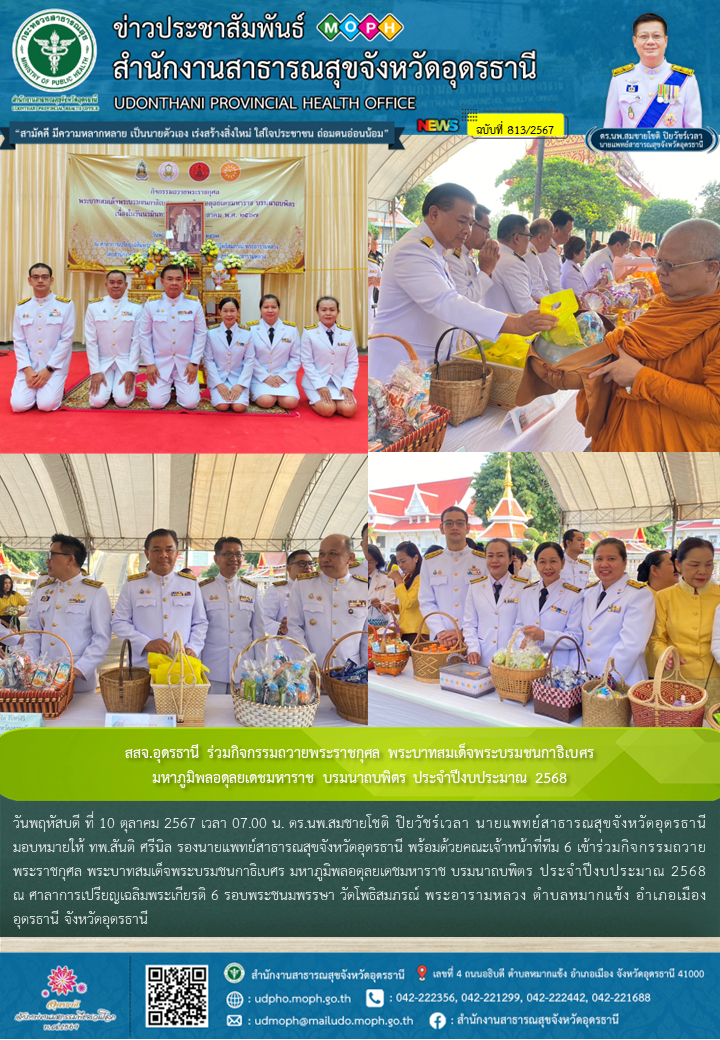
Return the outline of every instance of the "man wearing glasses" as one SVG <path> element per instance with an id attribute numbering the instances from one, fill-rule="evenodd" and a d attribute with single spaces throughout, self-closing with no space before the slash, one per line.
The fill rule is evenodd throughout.
<path id="1" fill-rule="evenodd" d="M 633 22 L 633 44 L 640 58 L 639 63 L 626 65 L 614 70 L 608 94 L 604 124 L 608 128 L 669 129 L 685 127 L 702 128 L 702 112 L 698 85 L 693 70 L 668 63 L 664 58 L 668 40 L 666 21 L 658 15 L 646 12 Z"/>
<path id="2" fill-rule="evenodd" d="M 497 310 L 518 314 L 525 314 L 538 306 L 533 297 L 533 286 L 531 270 L 526 260 L 531 235 L 527 219 L 520 214 L 511 214 L 502 218 L 498 226 L 497 234 L 500 254 L 498 263 L 493 273 L 492 286 L 485 296 L 485 305 Z"/>
<path id="3" fill-rule="evenodd" d="M 490 211 L 479 203 L 475 208 L 475 221 L 466 241 L 454 249 L 447 250 L 445 254 L 452 279 L 460 295 L 475 302 L 479 302 L 492 285 L 492 274 L 499 257 L 499 244 L 490 238 Z M 477 259 L 473 258 L 473 250 L 477 250 Z"/>
<path id="4" fill-rule="evenodd" d="M 25 635 L 24 645 L 34 661 L 43 654 L 50 660 L 68 660 L 67 650 L 60 637 L 70 645 L 74 659 L 75 693 L 95 692 L 97 684 L 97 670 L 106 655 L 111 639 L 111 605 L 107 590 L 98 582 L 83 576 L 82 569 L 87 553 L 82 541 L 70 536 L 55 533 L 47 559 L 47 579 L 39 584 L 33 596 L 28 618 L 28 629 L 44 631 L 44 635 Z"/>
<path id="5" fill-rule="evenodd" d="M 36 262 L 29 270 L 28 282 L 34 294 L 19 301 L 15 309 L 13 328 L 13 339 L 17 370 L 17 374 L 12 388 L 10 402 L 13 412 L 23 412 L 36 405 L 41 411 L 53 411 L 60 407 L 71 358 L 75 323 L 75 311 L 73 303 L 69 299 L 56 296 L 52 291 L 53 270 L 46 264 Z"/>
<path id="6" fill-rule="evenodd" d="M 292 585 L 301 574 L 315 574 L 315 568 L 311 554 L 306 550 L 299 549 L 290 553 L 287 559 L 287 579 L 274 582 L 266 591 L 263 598 L 263 612 L 265 628 L 268 635 L 287 635 L 287 608 Z"/>
<path id="7" fill-rule="evenodd" d="M 238 538 L 227 536 L 217 540 L 214 549 L 214 561 L 220 573 L 199 583 L 208 622 L 208 628 L 202 655 L 203 662 L 210 670 L 211 694 L 230 694 L 231 671 L 239 653 L 253 641 L 266 635 L 261 598 L 256 584 L 244 577 L 238 577 L 238 573 L 244 562 L 242 542 Z M 254 659 L 254 651 L 247 656 Z"/>
<path id="8" fill-rule="evenodd" d="M 157 529 L 149 534 L 144 542 L 145 555 L 148 563 L 146 572 L 129 576 L 122 588 L 113 614 L 112 631 L 121 640 L 130 639 L 134 663 L 147 668 L 147 653 L 171 654 L 173 633 L 179 632 L 186 654 L 199 658 L 205 642 L 208 625 L 202 596 L 194 574 L 174 571 L 178 556 L 178 542 L 176 532 L 168 529 Z"/>
<path id="9" fill-rule="evenodd" d="M 428 553 L 423 564 L 420 577 L 419 603 L 423 616 L 439 611 L 455 619 L 462 630 L 467 591 L 471 581 L 487 574 L 484 552 L 470 548 L 467 544 L 469 530 L 468 513 L 456 504 L 443 510 L 440 520 L 440 531 L 445 538 L 447 548 Z M 448 626 L 448 619 L 439 615 L 427 619 L 432 639 L 441 641 L 444 645 L 453 646 L 458 641 L 454 627 Z"/>
<path id="10" fill-rule="evenodd" d="M 655 297 L 646 313 L 628 326 L 609 333 L 603 342 L 616 357 L 589 377 L 613 384 L 606 416 L 593 417 L 582 389 L 578 396 L 578 418 L 586 425 L 594 418 L 593 427 L 600 432 L 592 438 L 592 451 L 621 451 L 625 450 L 720 451 L 720 226 L 712 221 L 698 218 L 684 221 L 667 230 L 654 260 L 663 294 Z"/>

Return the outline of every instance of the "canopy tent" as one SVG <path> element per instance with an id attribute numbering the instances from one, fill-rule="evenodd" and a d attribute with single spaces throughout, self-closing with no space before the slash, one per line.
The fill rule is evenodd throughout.
<path id="1" fill-rule="evenodd" d="M 622 525 L 648 525 L 663 522 L 671 515 L 674 521 L 720 518 L 720 453 L 645 453 L 637 452 L 607 453 L 542 453 L 536 456 L 561 507 L 563 527 L 573 525 L 583 530 Z"/>
<path id="2" fill-rule="evenodd" d="M 279 552 L 301 547 L 315 551 L 326 534 L 341 533 L 358 539 L 367 516 L 367 456 L 351 454 L 321 455 L 220 455 L 21 454 L 0 456 L 0 542 L 11 548 L 40 551 L 47 549 L 54 532 L 76 535 L 93 549 L 111 552 L 140 552 L 147 534 L 158 527 L 176 530 L 181 549 L 211 550 L 220 535 L 233 535 L 242 539 L 245 550 Z"/>
<path id="3" fill-rule="evenodd" d="M 402 135 L 400 139 L 405 150 L 390 150 L 385 146 L 368 146 L 368 207 L 381 212 L 389 212 L 391 202 L 428 177 L 452 156 L 474 140 L 464 135 Z"/>

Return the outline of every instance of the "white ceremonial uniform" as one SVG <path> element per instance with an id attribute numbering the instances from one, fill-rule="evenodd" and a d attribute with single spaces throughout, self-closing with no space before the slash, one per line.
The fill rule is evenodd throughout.
<path id="1" fill-rule="evenodd" d="M 209 675 L 213 693 L 230 693 L 230 673 L 239 653 L 254 641 L 266 635 L 263 616 L 262 597 L 255 583 L 241 577 L 227 579 L 219 574 L 200 583 L 200 589 L 208 623 L 207 633 L 201 655 L 202 662 L 210 669 Z M 255 659 L 255 649 L 248 655 L 250 659 Z"/>
<path id="2" fill-rule="evenodd" d="M 350 572 L 361 576 L 367 580 L 369 576 L 368 571 L 368 562 L 364 557 L 362 558 L 353 560 L 349 565 Z"/>
<path id="3" fill-rule="evenodd" d="M 547 275 L 541 259 L 542 256 L 531 242 L 525 255 L 525 259 L 530 271 L 533 297 L 542 298 L 550 293 L 549 283 Z"/>
<path id="4" fill-rule="evenodd" d="M 135 398 L 135 384 L 127 395 L 122 377 L 128 372 L 138 373 L 140 359 L 140 347 L 139 334 L 142 306 L 129 300 L 126 293 L 120 300 L 107 296 L 89 302 L 85 319 L 85 340 L 88 363 L 91 375 L 102 373 L 106 381 L 95 396 L 91 394 L 89 400 L 92 407 L 102 407 L 112 398 L 119 407 L 127 407 Z"/>
<path id="5" fill-rule="evenodd" d="M 163 576 L 148 572 L 129 576 L 122 588 L 113 614 L 112 631 L 120 640 L 129 639 L 132 647 L 134 664 L 147 668 L 146 644 L 157 639 L 163 639 L 171 643 L 175 631 L 179 632 L 185 647 L 191 648 L 196 656 L 200 658 L 205 642 L 208 623 L 201 592 L 194 576 L 176 572 Z"/>
<path id="6" fill-rule="evenodd" d="M 267 589 L 262 598 L 262 607 L 265 630 L 267 635 L 277 635 L 282 620 L 288 616 L 288 603 L 293 584 L 291 580 L 281 580 L 272 583 Z"/>
<path id="7" fill-rule="evenodd" d="M 537 626 L 544 630 L 545 638 L 540 645 L 544 653 L 549 653 L 557 639 L 562 635 L 571 636 L 580 646 L 582 642 L 582 588 L 563 581 L 561 576 L 548 587 L 548 594 L 541 611 L 539 605 L 540 595 L 544 586 L 541 580 L 527 585 L 521 595 L 516 627 Z M 565 641 L 560 644 L 553 656 L 553 666 L 564 667 L 569 664 L 575 667 L 578 659 L 577 652 L 570 642 Z"/>
<path id="8" fill-rule="evenodd" d="M 561 277 L 561 289 L 571 289 L 579 299 L 584 293 L 588 291 L 588 286 L 583 273 L 581 266 L 566 259 L 562 266 Z"/>
<path id="9" fill-rule="evenodd" d="M 278 318 L 273 328 L 272 343 L 270 337 L 270 326 L 262 319 L 246 323 L 251 332 L 255 355 L 255 364 L 250 392 L 253 399 L 263 395 L 300 397 L 295 379 L 301 363 L 300 352 L 300 343 L 295 323 L 284 321 Z M 270 376 L 280 376 L 284 383 L 279 387 L 272 387 L 264 381 Z"/>
<path id="10" fill-rule="evenodd" d="M 547 276 L 550 292 L 552 294 L 560 290 L 561 286 L 561 278 L 562 260 L 555 245 L 553 241 L 545 253 L 539 254 L 540 260 Z"/>
<path id="11" fill-rule="evenodd" d="M 349 328 L 335 324 L 329 329 L 324 324 L 305 326 L 300 346 L 300 352 L 304 374 L 302 380 L 302 386 L 311 404 L 317 403 L 321 398 L 318 390 L 322 387 L 328 388 L 333 400 L 343 400 L 344 396 L 340 391 L 341 386 L 353 390 L 359 370 L 358 352 L 352 332 Z M 328 331 L 332 334 L 332 341 L 328 335 Z"/>
<path id="12" fill-rule="evenodd" d="M 84 674 L 84 680 L 76 679 L 75 693 L 94 692 L 97 686 L 97 670 L 106 655 L 111 639 L 111 606 L 108 592 L 101 584 L 79 574 L 65 582 L 53 579 L 40 583 L 36 589 L 28 615 L 28 629 L 43 630 L 45 635 L 25 635 L 24 644 L 34 662 L 43 653 L 48 659 L 69 660 L 66 646 L 56 636 L 62 637 L 70 646 L 73 654 L 75 667 Z"/>
<path id="13" fill-rule="evenodd" d="M 519 256 L 509 246 L 499 242 L 500 258 L 493 272 L 493 285 L 487 293 L 484 301 L 487 307 L 513 314 L 523 314 L 538 307 L 532 296 L 532 279 L 530 269 L 524 257 Z"/>
<path id="14" fill-rule="evenodd" d="M 614 281 L 614 268 L 613 264 L 614 258 L 609 246 L 605 246 L 589 256 L 582 267 L 582 274 L 589 289 L 593 288 L 596 284 L 604 271 L 609 270 L 611 281 Z"/>
<path id="15" fill-rule="evenodd" d="M 390 250 L 384 264 L 380 296 L 372 331 L 373 335 L 395 334 L 409 340 L 422 362 L 432 362 L 437 341 L 447 329 L 455 326 L 475 333 L 480 339 L 497 340 L 507 316 L 475 303 L 459 294 L 450 274 L 443 249 L 424 220 L 417 227 L 411 229 Z M 370 376 L 381 380 L 389 376 L 401 361 L 407 361 L 406 350 L 393 340 L 373 340 L 370 349 Z"/>
<path id="16" fill-rule="evenodd" d="M 591 571 L 591 562 L 579 556 L 577 560 L 572 560 L 566 552 L 564 557 L 564 561 L 561 573 L 561 580 L 570 584 L 584 589 L 588 583 Z"/>
<path id="17" fill-rule="evenodd" d="M 13 328 L 13 339 L 17 368 L 17 373 L 11 392 L 10 404 L 14 412 L 26 411 L 36 404 L 40 411 L 53 411 L 60 407 L 71 359 L 75 322 L 74 304 L 68 299 L 49 294 L 42 298 L 32 296 L 20 301 L 15 309 Z M 38 390 L 29 387 L 23 370 L 30 366 L 37 372 L 48 365 L 55 369 L 46 384 Z"/>
<path id="18" fill-rule="evenodd" d="M 494 592 L 495 580 L 489 575 L 471 581 L 465 605 L 463 633 L 469 651 L 480 654 L 481 664 L 487 667 L 496 651 L 506 648 L 514 631 L 519 627 L 518 616 L 520 598 L 528 582 L 508 573 L 500 581 L 501 588 L 496 603 Z"/>
<path id="19" fill-rule="evenodd" d="M 238 385 L 245 387 L 236 403 L 248 405 L 249 401 L 249 389 L 255 365 L 255 353 L 253 340 L 249 330 L 243 325 L 234 324 L 229 331 L 224 323 L 207 332 L 204 353 L 204 365 L 213 406 L 226 403 L 218 388 L 223 385 L 230 389 Z M 231 338 L 229 343 L 227 336 L 228 330 Z"/>
<path id="20" fill-rule="evenodd" d="M 458 552 L 452 552 L 447 548 L 430 553 L 425 557 L 420 574 L 419 604 L 423 617 L 434 611 L 440 611 L 455 619 L 462 630 L 467 592 L 470 584 L 473 580 L 487 573 L 485 558 L 485 553 L 467 546 Z M 447 618 L 437 615 L 427 620 L 431 637 L 435 638 L 438 632 L 453 629 Z"/>
<path id="21" fill-rule="evenodd" d="M 625 575 L 611 586 L 599 607 L 598 602 L 603 586 L 598 580 L 587 586 L 583 594 L 583 642 L 582 649 L 591 675 L 602 675 L 608 658 L 613 656 L 616 669 L 630 685 L 647 678 L 645 651 L 655 620 L 655 603 L 653 594 L 647 585 L 629 579 Z"/>
<path id="22" fill-rule="evenodd" d="M 188 363 L 199 365 L 203 357 L 207 332 L 207 328 L 202 305 L 196 297 L 183 294 L 172 300 L 164 293 L 159 298 L 151 299 L 145 304 L 140 324 L 140 341 L 143 365 L 157 365 L 159 376 L 154 386 L 147 385 L 147 401 L 151 408 L 163 408 L 168 402 L 174 384 L 178 404 L 183 408 L 194 409 L 200 402 L 200 388 L 198 378 L 190 385 L 184 375 Z"/>
<path id="23" fill-rule="evenodd" d="M 451 277 L 459 294 L 474 302 L 480 302 L 492 285 L 492 277 L 481 271 L 467 246 L 463 245 L 460 248 L 447 250 L 444 255 L 447 261 Z"/>
<path id="24" fill-rule="evenodd" d="M 692 71 L 664 61 L 658 68 L 649 69 L 640 62 L 634 65 L 627 65 L 613 71 L 608 94 L 604 124 L 605 128 L 621 128 L 638 127 L 649 108 L 654 106 L 642 128 L 702 128 L 702 110 L 697 80 Z M 665 86 L 669 78 L 671 83 Z"/>
<path id="25" fill-rule="evenodd" d="M 355 632 L 362 633 L 368 617 L 368 586 L 366 580 L 349 572 L 345 577 L 336 579 L 323 574 L 313 575 L 299 575 L 291 590 L 288 606 L 288 635 L 304 645 L 314 654 L 320 668 L 333 644 L 344 635 Z M 343 641 L 332 655 L 331 666 L 341 666 L 349 659 L 359 663 L 367 663 L 360 661 L 361 634 Z"/>

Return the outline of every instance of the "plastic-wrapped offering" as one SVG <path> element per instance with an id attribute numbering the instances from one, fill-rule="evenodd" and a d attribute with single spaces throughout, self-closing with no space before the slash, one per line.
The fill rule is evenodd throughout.
<path id="1" fill-rule="evenodd" d="M 582 305 L 586 310 L 594 311 L 599 314 L 606 314 L 609 302 L 605 293 L 597 290 L 591 290 L 582 295 L 581 300 Z"/>
<path id="2" fill-rule="evenodd" d="M 579 315 L 576 320 L 584 345 L 587 347 L 593 346 L 601 342 L 605 338 L 606 330 L 598 313 L 594 311 L 590 310 Z"/>
<path id="3" fill-rule="evenodd" d="M 571 690 L 589 681 L 592 677 L 586 670 L 577 670 L 569 665 L 564 667 L 559 666 L 553 667 L 550 679 L 550 684 L 555 688 L 566 691 Z"/>
<path id="4" fill-rule="evenodd" d="M 510 668 L 524 670 L 542 668 L 546 660 L 546 656 L 541 650 L 538 644 L 530 639 L 526 639 L 524 648 L 520 649 L 515 645 L 510 653 L 506 648 L 497 652 L 492 659 L 493 663 Z"/>
<path id="5" fill-rule="evenodd" d="M 580 347 L 584 346 L 583 342 L 574 313 L 577 308 L 577 301 L 573 291 L 568 289 L 543 297 L 540 302 L 539 311 L 543 314 L 551 314 L 558 318 L 558 325 L 554 328 L 541 333 L 542 337 L 549 342 L 562 347 Z"/>

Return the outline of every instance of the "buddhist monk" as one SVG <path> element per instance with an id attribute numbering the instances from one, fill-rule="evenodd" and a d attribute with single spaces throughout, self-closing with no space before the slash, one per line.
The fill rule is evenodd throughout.
<path id="1" fill-rule="evenodd" d="M 591 443 L 592 451 L 655 450 L 720 451 L 720 225 L 706 219 L 690 219 L 674 225 L 663 237 L 655 261 L 662 292 L 652 300 L 646 313 L 628 326 L 609 333 L 604 342 L 618 359 L 599 368 L 590 378 L 614 383 L 605 423 Z M 585 391 L 578 392 L 577 417 L 584 426 L 590 412 Z"/>

